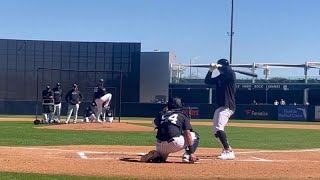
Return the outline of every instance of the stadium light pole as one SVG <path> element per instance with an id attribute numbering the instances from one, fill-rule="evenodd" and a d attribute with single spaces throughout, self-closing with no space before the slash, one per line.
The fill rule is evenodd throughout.
<path id="1" fill-rule="evenodd" d="M 198 59 L 200 57 L 198 56 L 197 56 L 193 58 L 190 58 L 190 68 L 189 77 L 191 80 L 191 67 L 192 61 L 194 61 Z"/>
<path id="2" fill-rule="evenodd" d="M 230 27 L 231 25 L 230 29 L 231 28 L 230 32 L 228 32 L 228 34 L 230 37 L 230 54 L 229 61 L 230 59 L 230 64 L 232 64 L 232 56 L 233 40 L 233 34 L 234 36 L 233 27 L 233 12 L 234 0 L 231 0 L 231 20 L 230 25 L 231 23 Z"/>

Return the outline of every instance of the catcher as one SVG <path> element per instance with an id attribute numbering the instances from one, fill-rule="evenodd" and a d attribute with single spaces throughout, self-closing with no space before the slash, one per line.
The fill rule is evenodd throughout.
<path id="1" fill-rule="evenodd" d="M 151 150 L 148 154 L 141 156 L 141 162 L 158 162 L 158 163 L 166 161 L 170 153 L 174 153 L 182 150 L 186 150 L 182 157 L 182 162 L 193 163 L 199 160 L 194 154 L 199 144 L 199 135 L 195 132 L 194 132 L 190 123 L 190 119 L 187 115 L 182 112 L 182 106 L 181 99 L 177 98 L 171 98 L 167 104 L 167 108 L 160 112 L 158 114 L 154 121 L 157 131 L 156 140 L 156 150 Z"/>

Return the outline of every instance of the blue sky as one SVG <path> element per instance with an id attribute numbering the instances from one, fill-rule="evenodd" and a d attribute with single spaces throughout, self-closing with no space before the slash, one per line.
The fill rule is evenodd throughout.
<path id="1" fill-rule="evenodd" d="M 230 29 L 230 22 L 231 0 L 201 0 L 197 1 L 177 0 L 66 0 L 2 0 L 0 8 L 0 38 L 58 40 L 136 42 L 142 42 L 142 51 L 152 51 L 157 48 L 163 51 L 170 51 L 176 53 L 179 63 L 188 63 L 190 58 L 200 56 L 194 63 L 208 63 L 215 62 L 220 58 L 229 58 L 229 37 L 227 33 Z M 307 61 L 320 61 L 320 50 L 319 46 L 320 34 L 320 0 L 234 0 L 234 30 L 233 63 L 273 62 L 292 63 L 303 63 Z M 278 74 L 302 76 L 303 70 L 292 69 L 291 71 L 278 69 L 270 71 Z M 309 73 L 317 75 L 318 71 L 313 70 Z"/>

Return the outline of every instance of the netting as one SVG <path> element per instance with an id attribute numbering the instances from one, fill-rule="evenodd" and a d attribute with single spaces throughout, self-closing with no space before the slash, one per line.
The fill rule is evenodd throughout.
<path id="1" fill-rule="evenodd" d="M 121 102 L 122 80 L 122 73 L 119 71 L 85 71 L 77 70 L 61 69 L 39 68 L 36 73 L 36 80 L 37 78 L 36 88 L 37 92 L 36 92 L 36 119 L 39 117 L 37 116 L 43 113 L 41 109 L 42 105 L 42 92 L 48 84 L 53 89 L 57 83 L 60 83 L 63 91 L 62 104 L 63 106 L 65 103 L 65 96 L 68 91 L 72 89 L 72 84 L 77 84 L 80 91 L 84 97 L 79 109 L 79 115 L 82 116 L 83 110 L 93 102 L 94 88 L 98 83 L 99 79 L 104 79 L 104 86 L 107 90 L 107 92 L 112 94 L 112 98 L 111 100 L 110 107 L 114 113 L 114 115 L 118 117 L 119 121 L 121 116 Z M 62 111 L 61 114 L 64 115 L 66 114 L 67 107 L 62 107 Z"/>

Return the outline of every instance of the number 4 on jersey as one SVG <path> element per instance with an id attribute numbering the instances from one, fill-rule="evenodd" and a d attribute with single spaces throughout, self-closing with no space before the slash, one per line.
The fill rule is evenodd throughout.
<path id="1" fill-rule="evenodd" d="M 171 115 L 168 119 L 170 120 L 172 124 L 176 124 L 176 123 L 178 119 L 176 118 L 178 118 L 178 114 L 175 114 Z"/>

